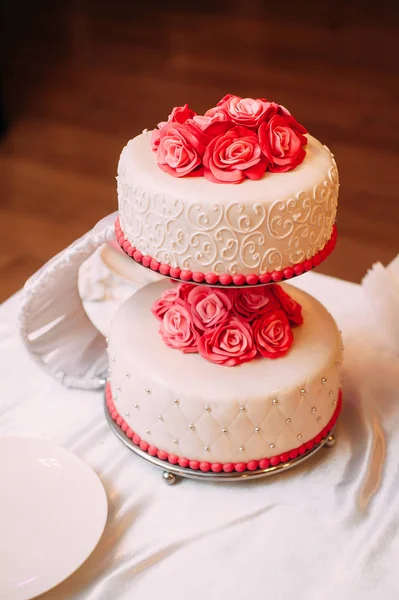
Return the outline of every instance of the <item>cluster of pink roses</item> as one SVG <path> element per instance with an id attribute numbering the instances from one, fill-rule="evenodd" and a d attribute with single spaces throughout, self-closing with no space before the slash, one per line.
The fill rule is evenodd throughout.
<path id="1" fill-rule="evenodd" d="M 214 183 L 241 183 L 246 178 L 257 180 L 261 178 L 266 170 L 273 172 L 284 172 L 294 169 L 304 160 L 307 130 L 281 105 L 262 99 L 243 98 L 229 94 L 203 115 L 198 115 L 186 105 L 174 108 L 167 122 L 162 122 L 152 133 L 152 148 L 157 154 L 158 167 L 176 177 L 202 175 Z"/>
<path id="2" fill-rule="evenodd" d="M 210 361 L 220 365 L 233 366 L 251 360 L 258 354 L 268 358 L 277 358 L 285 355 L 291 347 L 293 340 L 291 325 L 299 325 L 303 323 L 301 306 L 294 300 L 277 284 L 267 287 L 227 290 L 183 283 L 165 291 L 152 307 L 152 312 L 160 321 L 160 332 L 165 344 L 186 353 L 197 352 Z"/>

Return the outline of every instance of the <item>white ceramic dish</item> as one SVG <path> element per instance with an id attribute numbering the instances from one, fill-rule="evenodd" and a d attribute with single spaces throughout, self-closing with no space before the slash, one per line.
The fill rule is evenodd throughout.
<path id="1" fill-rule="evenodd" d="M 64 449 L 39 440 L 13 437 L 2 437 L 0 444 L 0 600 L 27 600 L 47 591 L 71 575 L 89 556 L 97 544 L 104 529 L 107 517 L 107 499 L 101 481 L 91 468 L 77 457 Z"/>

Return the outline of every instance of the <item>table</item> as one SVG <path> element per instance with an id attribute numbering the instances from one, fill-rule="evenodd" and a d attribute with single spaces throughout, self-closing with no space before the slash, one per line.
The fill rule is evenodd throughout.
<path id="1" fill-rule="evenodd" d="M 74 575 L 41 598 L 63 600 L 125 600 L 140 599 L 207 600 L 256 598 L 282 600 L 388 600 L 398 598 L 399 590 L 399 466 L 399 360 L 380 342 L 371 323 L 368 305 L 361 286 L 309 272 L 294 282 L 321 300 L 336 319 L 343 332 L 345 350 L 343 383 L 344 408 L 336 430 L 337 444 L 330 450 L 322 450 L 301 466 L 277 477 L 243 483 L 203 483 L 188 480 L 171 487 L 162 483 L 161 472 L 132 454 L 108 428 L 104 415 L 102 393 L 67 389 L 39 370 L 28 357 L 17 335 L 16 318 L 19 293 L 0 306 L 0 347 L 2 390 L 0 406 L 0 434 L 36 437 L 64 446 L 85 460 L 101 477 L 109 499 L 109 517 L 103 537 L 93 554 Z"/>

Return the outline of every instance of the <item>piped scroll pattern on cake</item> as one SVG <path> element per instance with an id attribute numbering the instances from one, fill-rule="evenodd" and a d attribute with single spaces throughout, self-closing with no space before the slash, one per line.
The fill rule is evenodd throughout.
<path id="1" fill-rule="evenodd" d="M 255 272 L 259 274 L 282 269 L 287 266 L 295 265 L 311 258 L 325 246 L 331 236 L 337 208 L 338 188 L 338 172 L 333 159 L 333 165 L 329 170 L 327 178 L 322 184 L 315 186 L 311 192 L 299 191 L 295 196 L 274 202 L 269 209 L 261 202 L 250 205 L 234 202 L 204 206 L 199 202 L 184 202 L 179 198 L 173 198 L 161 193 L 152 194 L 128 182 L 126 171 L 122 163 L 117 179 L 121 227 L 130 243 L 142 253 L 170 266 L 188 270 L 231 274 Z"/>

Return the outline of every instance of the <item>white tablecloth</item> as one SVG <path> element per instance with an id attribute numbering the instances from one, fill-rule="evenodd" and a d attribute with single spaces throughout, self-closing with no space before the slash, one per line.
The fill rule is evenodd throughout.
<path id="1" fill-rule="evenodd" d="M 261 598 L 267 600 L 390 600 L 399 598 L 399 359 L 379 343 L 371 326 L 363 289 L 359 286 L 310 272 L 295 283 L 321 300 L 332 313 L 343 332 L 345 347 L 344 378 L 344 407 L 337 429 L 337 445 L 331 449 L 324 449 L 307 462 L 291 471 L 273 478 L 243 483 L 219 484 L 187 481 L 168 488 L 161 479 L 161 472 L 132 454 L 110 430 L 105 420 L 102 393 L 66 389 L 43 373 L 28 358 L 16 332 L 17 294 L 0 307 L 0 346 L 2 393 L 0 403 L 0 434 L 36 437 L 61 445 L 83 458 L 101 477 L 109 499 L 109 517 L 105 532 L 96 550 L 83 566 L 65 582 L 41 597 L 47 599 L 124 600 L 141 599 L 205 600 Z"/>

